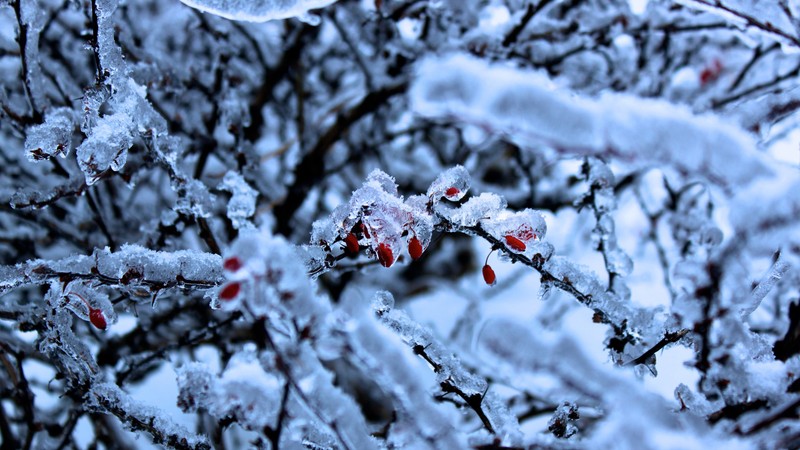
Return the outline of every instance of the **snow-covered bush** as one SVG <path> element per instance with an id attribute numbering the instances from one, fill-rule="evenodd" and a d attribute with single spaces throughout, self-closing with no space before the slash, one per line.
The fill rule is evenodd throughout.
<path id="1" fill-rule="evenodd" d="M 0 440 L 3 448 L 209 448 L 674 449 L 800 448 L 800 208 L 799 145 L 800 3 L 794 0 L 577 0 L 373 0 L 10 0 L 0 3 L 0 193 Z"/>

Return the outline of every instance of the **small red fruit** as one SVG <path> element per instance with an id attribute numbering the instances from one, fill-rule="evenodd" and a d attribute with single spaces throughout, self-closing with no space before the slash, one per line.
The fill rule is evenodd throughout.
<path id="1" fill-rule="evenodd" d="M 227 301 L 233 300 L 239 293 L 241 289 L 241 286 L 239 282 L 232 282 L 225 285 L 221 290 L 219 294 L 220 299 Z"/>
<path id="2" fill-rule="evenodd" d="M 523 252 L 526 250 L 526 246 L 524 242 L 517 238 L 511 235 L 506 235 L 505 237 L 507 245 L 516 251 Z"/>
<path id="3" fill-rule="evenodd" d="M 105 330 L 107 327 L 107 322 L 102 311 L 100 309 L 90 308 L 89 311 L 89 318 L 92 325 L 101 330 Z"/>
<path id="4" fill-rule="evenodd" d="M 223 267 L 225 271 L 232 272 L 237 272 L 243 265 L 241 259 L 235 256 L 227 257 L 223 262 Z"/>
<path id="5" fill-rule="evenodd" d="M 361 223 L 360 225 L 362 232 L 367 239 L 369 239 L 371 238 L 370 234 L 369 229 L 365 224 Z"/>
<path id="6" fill-rule="evenodd" d="M 489 264 L 485 264 L 482 269 L 483 278 L 487 285 L 492 286 L 496 284 L 496 277 L 495 273 Z"/>
<path id="7" fill-rule="evenodd" d="M 377 250 L 377 253 L 379 261 L 384 267 L 389 268 L 393 264 L 394 260 L 392 249 L 388 245 L 384 243 L 380 243 Z"/>
<path id="8" fill-rule="evenodd" d="M 445 196 L 449 198 L 449 197 L 453 197 L 457 196 L 460 192 L 460 190 L 458 188 L 454 187 L 449 187 L 445 192 Z"/>
<path id="9" fill-rule="evenodd" d="M 417 260 L 421 257 L 423 252 L 423 248 L 419 240 L 415 235 L 409 241 L 408 248 L 409 254 L 413 260 Z"/>
<path id="10" fill-rule="evenodd" d="M 345 241 L 346 249 L 349 254 L 354 255 L 358 253 L 360 249 L 359 243 L 357 237 L 352 233 L 350 233 L 346 236 Z"/>

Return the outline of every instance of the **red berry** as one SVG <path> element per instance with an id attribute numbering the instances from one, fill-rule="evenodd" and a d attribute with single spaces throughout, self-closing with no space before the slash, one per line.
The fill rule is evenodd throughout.
<path id="1" fill-rule="evenodd" d="M 232 256 L 227 258 L 223 261 L 223 266 L 224 270 L 231 272 L 237 272 L 243 265 L 242 261 L 236 256 Z"/>
<path id="2" fill-rule="evenodd" d="M 495 285 L 496 281 L 496 276 L 492 268 L 487 263 L 482 269 L 483 278 L 487 285 L 491 286 Z"/>
<path id="3" fill-rule="evenodd" d="M 716 58 L 712 63 L 704 68 L 701 72 L 699 76 L 701 85 L 705 85 L 711 82 L 716 80 L 720 75 L 723 69 L 722 63 Z"/>
<path id="4" fill-rule="evenodd" d="M 107 322 L 102 311 L 100 309 L 90 308 L 89 311 L 89 318 L 92 325 L 101 330 L 105 330 L 107 326 Z"/>
<path id="5" fill-rule="evenodd" d="M 358 240 L 353 233 L 349 233 L 345 239 L 346 249 L 349 254 L 353 255 L 358 253 L 360 248 Z"/>
<path id="6" fill-rule="evenodd" d="M 239 293 L 241 289 L 241 286 L 239 282 L 232 282 L 227 284 L 223 287 L 219 293 L 220 299 L 227 301 L 233 300 Z"/>
<path id="7" fill-rule="evenodd" d="M 362 232 L 367 239 L 369 239 L 371 238 L 368 227 L 365 224 L 361 223 L 360 227 L 361 227 Z"/>
<path id="8" fill-rule="evenodd" d="M 448 197 L 453 197 L 457 196 L 460 192 L 460 190 L 458 188 L 454 187 L 449 187 L 445 192 L 445 196 Z"/>
<path id="9" fill-rule="evenodd" d="M 702 85 L 705 85 L 712 81 L 715 77 L 715 73 L 711 70 L 707 68 L 701 71 L 699 78 Z"/>
<path id="10" fill-rule="evenodd" d="M 380 243 L 377 250 L 377 253 L 379 261 L 384 267 L 388 268 L 393 264 L 394 260 L 392 249 L 388 245 L 384 243 Z"/>
<path id="11" fill-rule="evenodd" d="M 423 248 L 418 238 L 415 236 L 409 240 L 408 248 L 409 254 L 413 260 L 417 260 L 421 257 L 423 252 Z"/>
<path id="12" fill-rule="evenodd" d="M 524 242 L 517 238 L 511 235 L 506 235 L 505 238 L 507 243 L 509 247 L 516 251 L 523 252 L 526 250 L 526 246 Z"/>

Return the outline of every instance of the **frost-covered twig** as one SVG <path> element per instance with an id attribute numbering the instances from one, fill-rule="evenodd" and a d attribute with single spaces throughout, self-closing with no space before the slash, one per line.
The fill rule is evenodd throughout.
<path id="1" fill-rule="evenodd" d="M 446 218 L 439 216 L 443 223 L 442 228 L 451 231 L 458 231 L 478 236 L 490 243 L 493 248 L 501 249 L 512 262 L 518 262 L 532 268 L 541 274 L 543 282 L 551 283 L 555 287 L 571 295 L 581 303 L 591 308 L 594 312 L 594 321 L 611 325 L 617 338 L 623 343 L 632 342 L 636 340 L 630 335 L 626 323 L 618 321 L 597 305 L 591 293 L 583 292 L 577 288 L 569 277 L 554 273 L 546 267 L 547 260 L 539 254 L 532 258 L 515 252 L 509 251 L 506 243 L 501 241 L 489 233 L 479 225 L 471 227 L 463 227 L 449 222 Z M 593 277 L 589 273 L 584 276 Z"/>
<path id="2" fill-rule="evenodd" d="M 662 340 L 658 342 L 640 356 L 624 364 L 634 366 L 632 365 L 646 364 L 649 359 L 659 351 L 663 349 L 670 344 L 677 342 L 689 333 L 689 329 L 682 329 L 675 332 L 667 333 Z"/>
<path id="3" fill-rule="evenodd" d="M 188 287 L 202 289 L 212 288 L 221 282 L 221 258 L 217 255 L 193 251 L 160 252 L 149 250 L 138 246 L 126 245 L 116 252 L 112 252 L 108 249 L 96 250 L 92 255 L 71 257 L 56 261 L 36 260 L 14 266 L 0 266 L 0 292 L 4 293 L 19 286 L 48 283 L 52 280 L 64 280 L 81 279 L 95 281 L 103 285 L 122 287 L 130 285 L 141 285 L 155 291 L 172 288 Z"/>
<path id="4" fill-rule="evenodd" d="M 787 80 L 794 79 L 800 72 L 800 64 L 796 64 L 794 67 L 780 74 L 775 75 L 772 79 L 755 84 L 734 94 L 722 98 L 714 99 L 712 102 L 712 107 L 716 109 L 721 108 L 731 103 L 768 89 L 775 88 L 782 82 Z"/>
<path id="5" fill-rule="evenodd" d="M 720 0 L 692 0 L 693 2 L 725 12 L 745 21 L 747 25 L 758 29 L 781 38 L 787 41 L 796 47 L 800 47 L 800 38 L 787 32 L 767 21 L 763 21 L 756 17 L 732 7 L 726 5 Z"/>
<path id="6" fill-rule="evenodd" d="M 777 257 L 767 272 L 753 289 L 749 304 L 739 310 L 744 318 L 754 312 L 759 306 L 763 300 L 788 271 L 793 266 L 780 258 L 780 252 Z"/>
<path id="7" fill-rule="evenodd" d="M 90 405 L 102 412 L 114 415 L 131 429 L 135 431 L 146 431 L 155 443 L 165 445 L 176 449 L 211 450 L 210 446 L 205 438 L 194 434 L 167 418 L 166 414 L 157 408 L 145 405 L 133 399 L 116 385 L 105 383 L 96 383 L 86 394 L 89 398 Z"/>
<path id="8" fill-rule="evenodd" d="M 425 60 L 418 68 L 419 75 L 410 90 L 412 108 L 420 115 L 434 119 L 449 119 L 485 127 L 497 133 L 506 133 L 519 145 L 530 146 L 542 143 L 566 154 L 599 157 L 651 164 L 656 161 L 671 165 L 684 173 L 702 176 L 729 189 L 733 186 L 749 184 L 757 177 L 769 175 L 772 170 L 757 150 L 753 139 L 742 130 L 710 115 L 696 115 L 680 107 L 629 96 L 608 94 L 593 100 L 577 98 L 567 91 L 555 87 L 551 80 L 539 73 L 495 65 L 460 54 Z M 747 164 L 731 164 L 735 160 L 741 162 L 743 157 Z"/>
<path id="9" fill-rule="evenodd" d="M 664 285 L 670 294 L 670 298 L 674 301 L 677 295 L 673 286 L 670 275 L 671 269 L 671 265 L 667 256 L 666 250 L 659 238 L 658 233 L 659 223 L 664 214 L 663 209 L 662 211 L 652 212 L 646 203 L 641 191 L 638 187 L 633 190 L 641 210 L 648 217 L 648 230 L 647 237 L 654 246 L 658 257 L 660 267 L 663 275 Z"/>
<path id="10" fill-rule="evenodd" d="M 18 37 L 22 75 L 24 82 L 25 92 L 31 111 L 30 122 L 41 123 L 42 119 L 42 109 L 45 105 L 40 104 L 40 98 L 42 94 L 40 90 L 40 81 L 36 78 L 39 62 L 37 57 L 39 41 L 37 28 L 32 27 L 37 7 L 34 3 L 27 0 L 15 0 L 10 2 L 15 14 L 19 32 Z"/>
<path id="11" fill-rule="evenodd" d="M 485 379 L 470 373 L 457 358 L 452 357 L 447 348 L 432 335 L 430 331 L 414 323 L 404 312 L 393 309 L 391 305 L 380 303 L 376 311 L 381 322 L 399 334 L 407 345 L 412 348 L 413 352 L 427 362 L 437 376 L 440 387 L 444 393 L 454 393 L 464 401 L 475 413 L 481 421 L 486 430 L 512 442 L 518 440 L 519 426 L 516 420 L 498 400 L 497 395 L 489 391 L 489 386 Z M 386 297 L 389 293 L 379 293 L 378 298 Z"/>

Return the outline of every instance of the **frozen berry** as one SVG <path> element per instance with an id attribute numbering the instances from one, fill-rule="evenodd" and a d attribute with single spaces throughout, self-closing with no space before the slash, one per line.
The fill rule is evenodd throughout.
<path id="1" fill-rule="evenodd" d="M 233 300 L 236 296 L 237 297 L 241 289 L 240 282 L 232 282 L 225 285 L 221 290 L 219 294 L 220 299 L 227 301 Z"/>
<path id="2" fill-rule="evenodd" d="M 243 265 L 242 261 L 236 256 L 232 256 L 227 258 L 223 262 L 223 267 L 225 271 L 232 272 L 237 272 Z"/>
<path id="3" fill-rule="evenodd" d="M 523 252 L 526 250 L 526 246 L 524 242 L 517 238 L 511 235 L 506 235 L 505 238 L 506 242 L 510 248 L 516 251 Z"/>
<path id="4" fill-rule="evenodd" d="M 482 272 L 484 280 L 487 285 L 491 286 L 495 285 L 496 281 L 496 276 L 493 270 L 490 265 L 487 264 L 483 266 Z"/>
<path id="5" fill-rule="evenodd" d="M 102 311 L 100 309 L 90 308 L 89 313 L 89 318 L 92 325 L 101 330 L 105 330 L 107 326 L 107 322 Z"/>
<path id="6" fill-rule="evenodd" d="M 417 260 L 421 257 L 423 252 L 423 248 L 418 238 L 415 236 L 409 240 L 408 249 L 409 254 L 413 260 Z"/>
<path id="7" fill-rule="evenodd" d="M 353 233 L 349 233 L 345 239 L 346 249 L 349 254 L 354 255 L 358 253 L 360 248 L 358 240 Z"/>
<path id="8" fill-rule="evenodd" d="M 394 258 L 392 250 L 387 244 L 381 243 L 378 247 L 377 252 L 378 258 L 380 263 L 385 267 L 389 267 L 394 263 Z"/>
<path id="9" fill-rule="evenodd" d="M 451 188 L 446 189 L 445 194 L 446 197 L 451 198 L 457 196 L 460 192 L 459 188 L 453 187 L 449 187 Z"/>

